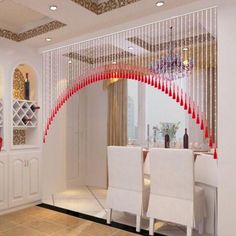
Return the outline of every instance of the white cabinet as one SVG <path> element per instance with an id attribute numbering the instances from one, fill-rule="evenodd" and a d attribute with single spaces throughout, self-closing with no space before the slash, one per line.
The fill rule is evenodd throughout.
<path id="1" fill-rule="evenodd" d="M 10 207 L 18 206 L 19 205 L 29 203 L 40 199 L 40 152 L 21 152 L 23 153 L 12 154 L 8 157 L 10 162 L 9 165 L 9 203 Z"/>
<path id="2" fill-rule="evenodd" d="M 1 154 L 0 155 L 0 210 L 6 209 L 8 206 L 8 160 L 7 155 Z"/>

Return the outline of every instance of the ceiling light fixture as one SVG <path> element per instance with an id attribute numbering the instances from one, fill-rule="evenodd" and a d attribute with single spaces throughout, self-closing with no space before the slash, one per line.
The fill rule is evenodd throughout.
<path id="1" fill-rule="evenodd" d="M 165 3 L 164 1 L 158 1 L 157 3 L 156 1 L 156 6 L 159 7 L 163 6 Z"/>
<path id="2" fill-rule="evenodd" d="M 48 8 L 52 11 L 56 11 L 57 10 L 57 6 L 56 5 L 52 5 Z"/>
<path id="3" fill-rule="evenodd" d="M 48 37 L 44 39 L 46 40 L 45 41 L 49 42 L 52 41 L 52 38 Z"/>
<path id="4" fill-rule="evenodd" d="M 128 48 L 129 50 L 133 50 L 135 49 L 131 46 L 129 46 Z"/>
<path id="5" fill-rule="evenodd" d="M 112 64 L 117 64 L 117 62 L 116 61 L 112 61 Z"/>
<path id="6" fill-rule="evenodd" d="M 188 47 L 184 47 L 183 50 L 184 51 L 188 51 L 190 49 Z"/>
<path id="7" fill-rule="evenodd" d="M 68 64 L 72 64 L 72 61 L 70 60 L 69 59 Z"/>

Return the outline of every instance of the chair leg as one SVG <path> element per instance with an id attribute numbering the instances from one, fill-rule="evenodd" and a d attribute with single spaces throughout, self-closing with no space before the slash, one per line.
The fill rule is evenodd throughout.
<path id="1" fill-rule="evenodd" d="M 192 236 L 192 227 L 187 226 L 187 236 Z"/>
<path id="2" fill-rule="evenodd" d="M 112 215 L 112 210 L 113 209 L 109 208 L 107 214 L 107 224 L 110 224 L 111 223 Z"/>
<path id="3" fill-rule="evenodd" d="M 151 218 L 149 220 L 149 235 L 152 235 L 150 236 L 154 235 L 154 220 L 155 219 Z"/>
<path id="4" fill-rule="evenodd" d="M 140 232 L 141 218 L 140 214 L 139 216 L 138 214 L 136 217 L 136 232 Z"/>

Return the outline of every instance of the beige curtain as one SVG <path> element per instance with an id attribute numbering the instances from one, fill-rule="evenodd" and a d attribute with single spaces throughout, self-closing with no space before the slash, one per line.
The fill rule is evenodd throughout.
<path id="1" fill-rule="evenodd" d="M 127 145 L 127 81 L 125 80 L 120 80 L 114 83 L 113 83 L 108 86 L 108 140 L 108 145 L 123 146 Z"/>

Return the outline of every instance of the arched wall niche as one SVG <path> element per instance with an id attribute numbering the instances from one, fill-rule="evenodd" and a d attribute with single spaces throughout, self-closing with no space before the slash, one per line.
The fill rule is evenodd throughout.
<path id="1" fill-rule="evenodd" d="M 26 78 L 26 74 L 27 72 L 29 76 L 30 86 L 30 100 L 37 100 L 37 77 L 36 73 L 34 69 L 31 65 L 25 64 L 20 64 L 14 68 L 12 79 L 12 93 L 13 98 L 20 99 L 24 99 L 24 83 Z"/>
<path id="2" fill-rule="evenodd" d="M 38 110 L 34 110 L 35 107 L 38 107 L 38 78 L 37 73 L 32 65 L 28 63 L 19 63 L 13 68 L 12 75 L 12 107 L 13 111 L 12 124 L 12 149 L 16 148 L 37 147 L 38 145 L 39 126 L 38 123 Z M 26 74 L 28 74 L 29 86 L 29 99 L 25 97 L 25 88 Z"/>

